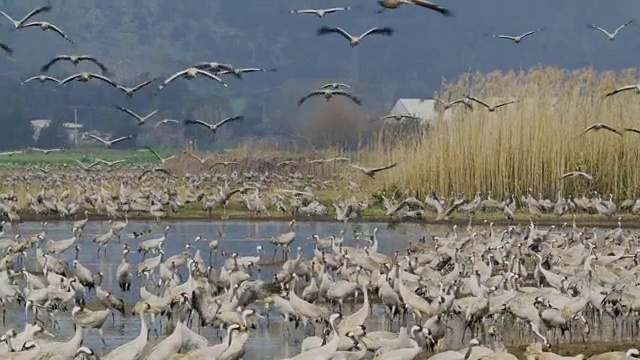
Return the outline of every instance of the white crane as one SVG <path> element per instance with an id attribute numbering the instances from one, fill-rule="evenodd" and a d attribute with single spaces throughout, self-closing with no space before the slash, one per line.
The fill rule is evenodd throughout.
<path id="1" fill-rule="evenodd" d="M 20 20 L 16 20 L 1 10 L 0 13 L 2 15 L 10 21 L 16 29 L 18 29 L 23 28 L 26 22 L 32 17 L 36 15 L 44 12 L 48 12 L 52 10 L 52 6 L 48 5 L 44 6 L 42 6 L 35 9 L 30 12 Z"/>
<path id="2" fill-rule="evenodd" d="M 87 135 L 93 139 L 103 144 L 105 148 L 110 148 L 117 143 L 131 139 L 132 139 L 136 138 L 136 134 L 132 135 L 124 136 L 114 139 L 110 140 L 106 140 L 92 134 Z"/>
<path id="3" fill-rule="evenodd" d="M 529 31 L 518 36 L 500 35 L 493 35 L 493 37 L 503 39 L 507 39 L 512 41 L 516 44 L 518 44 L 525 38 L 529 36 L 539 32 L 544 31 L 544 28 L 540 28 L 540 29 Z"/>
<path id="4" fill-rule="evenodd" d="M 233 117 L 229 117 L 224 119 L 217 123 L 210 124 L 201 120 L 185 120 L 185 125 L 190 125 L 194 124 L 199 125 L 205 127 L 213 133 L 215 134 L 218 129 L 223 125 L 229 122 L 236 121 L 242 121 L 244 118 L 244 116 L 235 116 Z"/>
<path id="5" fill-rule="evenodd" d="M 154 78 L 149 80 L 148 80 L 141 83 L 132 87 L 127 87 L 120 85 L 116 85 L 116 87 L 120 90 L 121 90 L 130 98 L 138 91 L 143 88 L 150 84 L 157 79 Z"/>
<path id="6" fill-rule="evenodd" d="M 191 67 L 184 70 L 177 72 L 165 80 L 159 87 L 159 89 L 162 89 L 170 83 L 180 77 L 190 80 L 195 78 L 199 75 L 204 76 L 221 84 L 225 87 L 228 87 L 226 83 L 218 76 L 211 73 L 194 67 Z"/>
<path id="7" fill-rule="evenodd" d="M 587 28 L 598 30 L 605 34 L 608 38 L 611 41 L 615 40 L 618 33 L 625 27 L 635 22 L 634 21 L 633 19 L 621 25 L 617 28 L 615 30 L 613 33 L 608 32 L 608 31 L 594 24 L 587 24 Z"/>
<path id="8" fill-rule="evenodd" d="M 137 120 L 138 127 L 139 126 L 141 126 L 145 124 L 148 119 L 149 119 L 158 112 L 158 110 L 154 110 L 146 115 L 147 116 L 142 116 L 129 109 L 125 108 L 121 106 L 116 106 L 115 108 L 129 115 Z"/>
<path id="9" fill-rule="evenodd" d="M 366 37 L 370 35 L 375 34 L 389 36 L 393 35 L 394 29 L 390 27 L 374 27 L 368 30 L 362 34 L 358 36 L 354 36 L 350 34 L 340 27 L 328 27 L 324 26 L 317 30 L 317 35 L 324 35 L 334 33 L 340 34 L 343 37 L 348 41 L 351 47 L 355 47 Z"/>
<path id="10" fill-rule="evenodd" d="M 309 14 L 317 16 L 319 18 L 323 18 L 325 15 L 334 13 L 342 11 L 346 11 L 351 10 L 351 7 L 333 7 L 335 8 L 315 9 L 306 9 L 292 10 L 291 13 L 294 14 Z"/>

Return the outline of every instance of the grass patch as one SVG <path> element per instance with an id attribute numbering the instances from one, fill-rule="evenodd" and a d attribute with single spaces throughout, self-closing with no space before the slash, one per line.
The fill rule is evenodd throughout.
<path id="1" fill-rule="evenodd" d="M 77 165 L 76 159 L 86 164 L 100 159 L 111 161 L 122 159 L 126 160 L 126 164 L 136 165 L 157 162 L 155 156 L 145 149 L 133 151 L 129 150 L 116 150 L 97 148 L 89 148 L 85 149 L 80 149 L 64 150 L 47 154 L 37 151 L 27 151 L 23 154 L 17 154 L 10 156 L 0 156 L 0 168 L 15 167 L 42 166 L 52 166 L 66 164 L 73 165 Z M 159 154 L 164 157 L 170 151 L 160 151 Z"/>

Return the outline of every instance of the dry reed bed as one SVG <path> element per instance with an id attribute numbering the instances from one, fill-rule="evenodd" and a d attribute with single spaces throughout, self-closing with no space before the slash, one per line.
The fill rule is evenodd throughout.
<path id="1" fill-rule="evenodd" d="M 285 175 L 297 171 L 304 175 L 311 175 L 318 179 L 329 179 L 334 178 L 335 174 L 341 172 L 344 166 L 337 163 L 307 163 L 311 160 L 339 157 L 350 157 L 344 151 L 333 149 L 299 152 L 284 151 L 255 146 L 245 145 L 237 149 L 227 151 L 221 154 L 216 154 L 204 165 L 192 157 L 184 154 L 178 155 L 167 164 L 168 168 L 176 174 L 181 175 L 188 173 L 197 173 L 203 171 L 217 173 L 229 173 L 236 171 L 241 174 L 254 172 L 263 173 L 267 172 Z M 237 162 L 227 167 L 213 164 L 224 161 Z M 199 157 L 204 158 L 212 154 L 199 153 Z M 294 161 L 296 163 L 277 165 L 286 161 Z"/>
<path id="2" fill-rule="evenodd" d="M 579 136 L 585 127 L 596 122 L 605 122 L 619 129 L 640 126 L 640 99 L 631 91 L 608 98 L 603 95 L 616 87 L 635 83 L 635 71 L 626 71 L 619 75 L 612 73 L 598 74 L 592 69 L 568 72 L 553 68 L 537 68 L 525 73 L 497 72 L 462 76 L 457 83 L 444 84 L 438 97 L 451 101 L 469 94 L 482 99 L 517 97 L 522 102 L 501 108 L 492 114 L 474 103 L 474 111 L 468 111 L 462 106 L 456 107 L 448 120 L 437 120 L 429 129 L 411 138 L 397 138 L 382 132 L 376 144 L 362 157 L 375 164 L 398 161 L 400 165 L 380 177 L 380 185 L 386 188 L 397 187 L 417 192 L 421 194 L 435 190 L 442 194 L 463 191 L 472 196 L 477 191 L 493 193 L 494 197 L 501 197 L 508 193 L 522 194 L 531 188 L 536 197 L 538 193 L 554 197 L 557 190 L 575 194 L 594 190 L 604 194 L 612 193 L 619 198 L 638 195 L 640 191 L 640 135 L 627 132 L 624 137 L 606 131 L 592 132 Z M 582 179 L 557 180 L 562 173 L 577 170 L 593 174 L 597 180 L 591 185 Z"/>

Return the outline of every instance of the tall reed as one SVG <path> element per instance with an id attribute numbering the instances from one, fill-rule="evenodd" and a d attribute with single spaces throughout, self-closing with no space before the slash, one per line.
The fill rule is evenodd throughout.
<path id="1" fill-rule="evenodd" d="M 640 97 L 631 91 L 607 98 L 603 96 L 617 86 L 636 83 L 635 71 L 624 71 L 619 75 L 612 73 L 598 74 L 592 69 L 569 72 L 553 68 L 536 68 L 526 72 L 496 72 L 485 74 L 464 75 L 455 83 L 443 85 L 439 97 L 451 101 L 469 94 L 488 101 L 495 98 L 508 99 L 514 97 L 520 99 L 519 103 L 500 108 L 492 113 L 474 103 L 474 111 L 466 110 L 464 106 L 456 107 L 449 118 L 441 118 L 433 122 L 428 130 L 412 137 L 397 137 L 383 131 L 371 149 L 363 153 L 363 157 L 377 164 L 393 161 L 400 162 L 397 167 L 380 176 L 377 185 L 387 188 L 396 187 L 422 193 L 434 191 L 444 194 L 463 191 L 471 196 L 478 191 L 485 193 L 491 191 L 496 198 L 511 193 L 519 195 L 531 189 L 534 195 L 541 193 L 552 197 L 558 189 L 573 194 L 594 191 L 607 194 L 612 192 L 618 198 L 637 195 L 640 191 L 640 135 L 628 132 L 622 137 L 607 131 L 591 132 L 580 136 L 586 126 L 598 122 L 607 123 L 619 129 L 640 126 Z M 577 170 L 593 174 L 596 180 L 591 184 L 583 179 L 558 179 L 564 172 Z"/>

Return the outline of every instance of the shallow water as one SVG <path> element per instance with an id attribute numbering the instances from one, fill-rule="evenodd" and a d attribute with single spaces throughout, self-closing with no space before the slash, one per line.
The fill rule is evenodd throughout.
<path id="1" fill-rule="evenodd" d="M 219 238 L 220 242 L 219 248 L 227 253 L 236 252 L 242 255 L 255 255 L 257 245 L 262 245 L 265 251 L 263 259 L 271 260 L 274 247 L 264 239 L 290 230 L 288 222 L 260 222 L 230 221 L 223 224 L 217 221 L 192 221 L 165 223 L 130 221 L 122 236 L 120 244 L 114 237 L 108 245 L 106 259 L 101 252 L 100 258 L 96 257 L 97 246 L 91 240 L 97 235 L 108 231 L 110 225 L 106 222 L 89 222 L 84 230 L 80 245 L 79 262 L 94 272 L 102 271 L 104 275 L 102 288 L 122 297 L 115 276 L 116 270 L 122 259 L 122 244 L 129 244 L 132 251 L 127 260 L 134 265 L 141 260 L 141 256 L 134 252 L 140 241 L 161 235 L 166 224 L 172 225 L 163 248 L 167 256 L 183 251 L 187 243 L 192 245 L 191 253 L 198 249 L 206 263 L 209 258 L 208 240 Z M 277 314 L 272 314 L 268 326 L 266 322 L 258 329 L 252 331 L 253 336 L 244 359 L 278 359 L 298 354 L 300 335 L 285 341 L 283 324 Z M 352 233 L 354 228 L 369 233 L 377 227 L 381 230 L 378 234 L 380 252 L 391 254 L 395 251 L 404 251 L 409 240 L 415 240 L 426 233 L 426 229 L 418 225 L 402 225 L 392 232 L 385 231 L 386 223 L 368 223 L 345 226 L 347 243 L 354 245 Z M 122 319 L 116 315 L 115 327 L 110 320 L 103 327 L 107 347 L 102 346 L 97 330 L 89 330 L 85 337 L 85 344 L 93 348 L 98 354 L 107 353 L 113 348 L 130 341 L 139 334 L 139 317 L 129 317 Z M 321 236 L 337 235 L 344 224 L 323 222 L 300 222 L 297 229 L 298 236 L 292 246 L 292 254 L 297 246 L 301 246 L 306 255 L 312 255 L 313 247 L 307 238 L 314 234 Z M 57 240 L 70 238 L 71 222 L 50 222 L 47 226 L 47 239 Z M 67 314 L 59 316 L 62 329 L 56 329 L 56 341 L 65 341 L 73 335 L 73 328 Z M 24 312 L 15 306 L 16 311 L 8 312 L 6 328 L 13 327 L 20 330 L 25 322 Z M 41 231 L 39 222 L 25 222 L 19 226 L 22 236 L 30 236 Z M 132 304 L 138 300 L 139 279 L 134 279 L 131 292 L 124 295 L 125 303 Z M 224 336 L 224 332 L 213 329 L 203 329 L 202 334 L 209 339 L 211 344 L 220 343 L 219 336 Z M 152 228 L 152 234 L 132 240 L 124 235 Z M 72 247 L 63 254 L 54 256 L 72 263 L 75 253 Z M 267 281 L 272 277 L 275 266 L 264 266 L 261 277 Z M 31 249 L 26 267 L 30 269 L 34 267 L 35 259 Z M 382 320 L 382 316 L 372 316 L 373 323 L 368 326 L 377 327 L 375 323 Z M 90 305 L 95 299 L 95 292 L 87 294 L 87 301 Z M 446 227 L 430 226 L 431 231 L 446 231 Z M 205 237 L 206 241 L 194 242 L 197 236 Z M 381 314 L 382 310 L 375 306 L 374 313 Z M 150 342 L 156 342 L 152 332 Z M 283 257 L 278 249 L 277 258 Z M 219 231 L 224 234 L 220 237 L 216 236 Z M 6 236 L 10 236 L 8 229 Z"/>
<path id="2" fill-rule="evenodd" d="M 168 223 L 172 226 L 163 247 L 167 256 L 183 251 L 187 243 L 192 245 L 192 254 L 198 248 L 206 263 L 209 257 L 208 239 L 220 238 L 219 248 L 227 253 L 236 252 L 242 255 L 254 255 L 256 246 L 263 245 L 265 252 L 262 259 L 271 260 L 274 247 L 264 239 L 290 230 L 287 222 L 261 222 L 231 221 L 224 224 L 216 221 L 188 221 Z M 130 221 L 122 236 L 121 244 L 115 237 L 109 244 L 106 259 L 101 253 L 100 258 L 96 257 L 97 246 L 90 239 L 109 230 L 108 222 L 89 222 L 83 232 L 84 238 L 79 242 L 81 246 L 79 261 L 94 272 L 102 271 L 105 275 L 102 288 L 122 297 L 115 278 L 116 270 L 122 259 L 122 244 L 127 242 L 133 250 L 128 259 L 135 266 L 142 257 L 134 251 L 140 241 L 161 235 L 166 223 Z M 299 221 L 296 240 L 292 245 L 292 254 L 297 246 L 301 246 L 305 254 L 311 256 L 313 247 L 308 238 L 315 233 L 321 236 L 338 235 L 340 229 L 345 228 L 346 245 L 363 246 L 354 242 L 352 233 L 355 226 L 360 231 L 371 233 L 374 228 L 378 227 L 379 251 L 388 255 L 396 251 L 404 252 L 408 242 L 430 234 L 442 234 L 450 230 L 449 226 L 436 225 L 424 226 L 413 224 L 403 224 L 392 231 L 387 231 L 385 223 L 366 223 L 354 225 L 345 225 L 338 223 Z M 252 336 L 244 359 L 280 359 L 292 356 L 299 352 L 300 340 L 304 335 L 298 330 L 287 341 L 283 324 L 278 314 L 273 313 L 268 324 L 264 321 L 258 329 L 251 331 Z M 109 319 L 103 328 L 107 346 L 102 345 L 97 330 L 89 330 L 85 336 L 85 344 L 91 347 L 99 354 L 106 354 L 112 349 L 135 338 L 139 333 L 140 326 L 139 317 L 129 317 L 122 319 L 117 314 L 114 326 Z M 71 222 L 58 222 L 47 225 L 48 238 L 55 240 L 70 238 Z M 67 341 L 73 334 L 73 328 L 67 313 L 60 317 L 61 329 L 56 329 L 56 341 Z M 385 321 L 381 307 L 374 304 L 372 315 L 366 325 L 368 331 L 383 329 Z M 13 327 L 20 330 L 25 322 L 24 311 L 12 305 L 12 312 L 8 312 L 6 328 Z M 449 337 L 445 347 L 462 348 L 461 323 L 457 319 L 451 325 L 455 330 Z M 23 236 L 29 236 L 42 230 L 38 222 L 26 222 L 20 225 L 20 231 Z M 224 332 L 208 328 L 200 332 L 209 340 L 211 345 L 219 343 Z M 139 282 L 135 278 L 132 290 L 123 297 L 128 305 L 135 303 L 138 298 Z M 131 239 L 123 235 L 152 228 L 152 234 L 138 239 Z M 264 266 L 260 276 L 268 282 L 276 267 Z M 65 253 L 56 257 L 72 262 L 75 254 L 72 248 Z M 36 261 L 30 249 L 27 269 Z M 95 301 L 95 292 L 87 294 L 88 304 Z M 344 312 L 350 314 L 354 307 L 349 303 Z M 196 236 L 203 236 L 207 241 L 194 242 Z M 157 340 L 152 332 L 149 343 L 154 344 Z M 533 341 L 533 336 L 523 335 L 529 341 Z M 278 249 L 277 257 L 283 256 Z M 223 236 L 216 236 L 220 230 Z M 394 328 L 397 332 L 397 322 Z"/>

